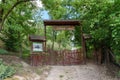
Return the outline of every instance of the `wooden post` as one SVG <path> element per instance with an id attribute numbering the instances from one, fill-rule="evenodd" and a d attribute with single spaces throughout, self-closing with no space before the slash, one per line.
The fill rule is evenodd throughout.
<path id="1" fill-rule="evenodd" d="M 82 44 L 83 50 L 84 62 L 86 65 L 86 56 L 85 45 L 85 41 L 82 35 L 82 41 L 83 39 Z"/>
<path id="2" fill-rule="evenodd" d="M 86 64 L 86 59 L 85 46 L 85 41 L 83 36 L 82 27 L 81 25 L 81 37 L 82 47 L 83 59 L 83 63 Z"/>
<path id="3" fill-rule="evenodd" d="M 44 32 L 46 41 L 45 42 L 45 53 L 47 49 L 46 47 L 46 43 L 47 39 L 46 34 L 46 25 L 44 25 Z"/>
<path id="4" fill-rule="evenodd" d="M 32 41 L 31 50 L 30 54 L 31 52 L 31 64 L 34 66 L 38 66 L 42 61 L 41 56 L 44 50 L 44 43 L 46 40 L 44 36 L 32 35 L 30 35 L 29 38 L 30 41 Z"/>
<path id="5" fill-rule="evenodd" d="M 107 63 L 108 65 L 110 61 L 109 57 L 109 53 L 107 49 L 106 51 L 107 57 L 106 55 L 107 59 Z"/>

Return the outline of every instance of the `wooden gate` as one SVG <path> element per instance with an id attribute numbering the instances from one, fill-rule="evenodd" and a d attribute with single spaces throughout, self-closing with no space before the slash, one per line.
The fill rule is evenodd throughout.
<path id="1" fill-rule="evenodd" d="M 55 51 L 48 49 L 48 51 L 46 53 L 36 54 L 31 55 L 31 64 L 34 65 L 77 65 L 82 63 L 83 61 L 83 54 L 80 48 L 80 50 L 67 50 Z"/>

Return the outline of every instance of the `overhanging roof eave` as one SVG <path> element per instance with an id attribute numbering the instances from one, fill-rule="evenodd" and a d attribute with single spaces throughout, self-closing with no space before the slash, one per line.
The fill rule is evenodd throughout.
<path id="1" fill-rule="evenodd" d="M 45 20 L 43 21 L 45 26 L 77 26 L 78 25 L 79 26 L 80 25 L 80 21 L 76 20 Z"/>

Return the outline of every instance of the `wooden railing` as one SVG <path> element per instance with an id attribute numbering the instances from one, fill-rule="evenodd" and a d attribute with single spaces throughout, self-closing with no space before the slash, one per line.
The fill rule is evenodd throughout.
<path id="1" fill-rule="evenodd" d="M 108 58 L 108 62 L 112 63 L 117 66 L 120 67 L 120 63 L 117 63 L 116 60 L 115 56 L 111 50 L 109 49 L 107 49 Z"/>

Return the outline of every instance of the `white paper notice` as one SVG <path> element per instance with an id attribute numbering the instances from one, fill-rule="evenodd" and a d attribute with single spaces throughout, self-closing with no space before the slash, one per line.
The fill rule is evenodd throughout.
<path id="1" fill-rule="evenodd" d="M 42 43 L 33 43 L 33 51 L 43 51 L 43 48 Z"/>

